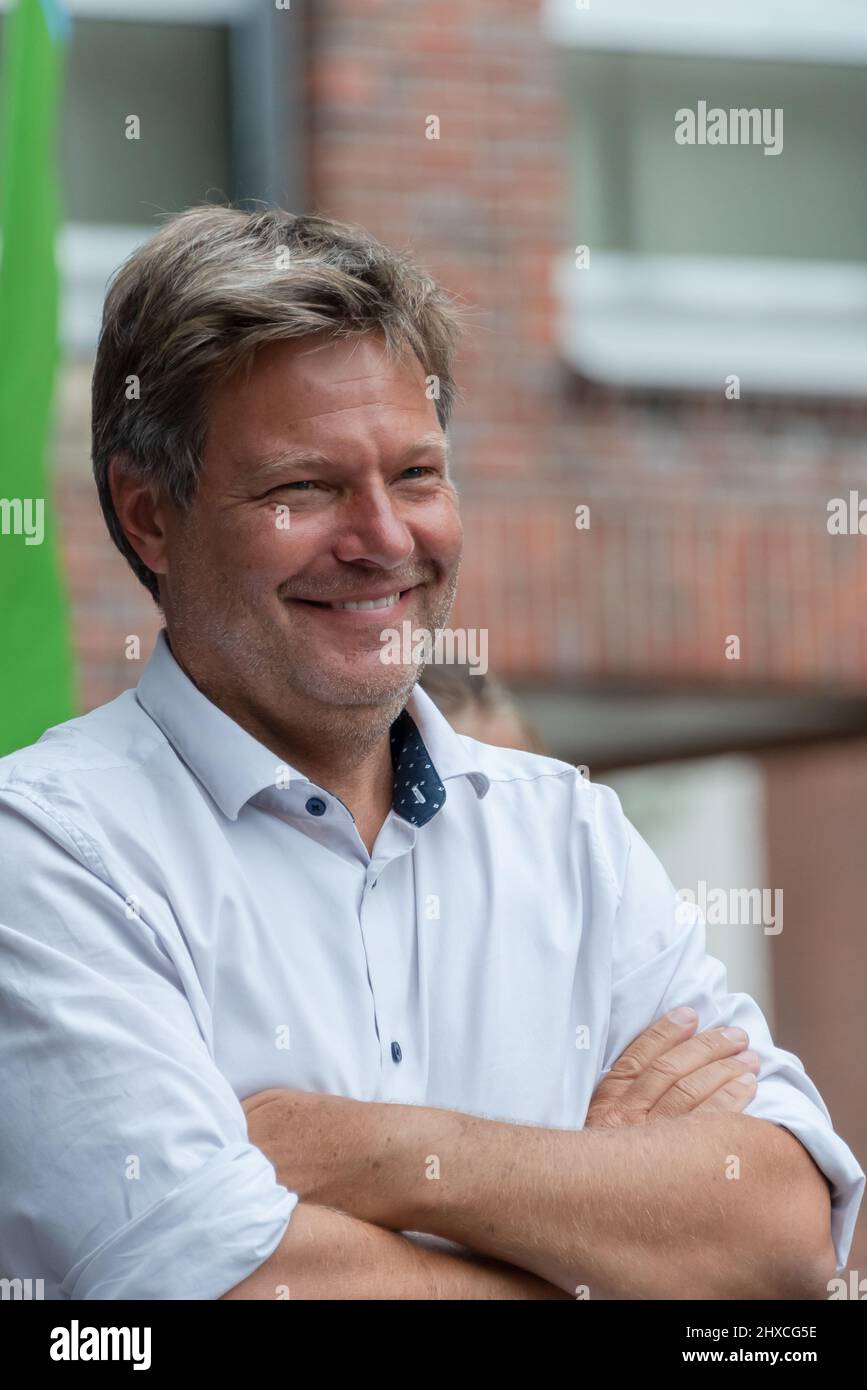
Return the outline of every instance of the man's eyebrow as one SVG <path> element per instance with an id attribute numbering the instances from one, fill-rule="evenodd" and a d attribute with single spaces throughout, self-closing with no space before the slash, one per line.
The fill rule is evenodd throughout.
<path id="1" fill-rule="evenodd" d="M 249 461 L 246 465 L 241 464 L 243 471 L 258 482 L 285 471 L 299 471 L 305 468 L 328 468 L 333 466 L 334 461 L 321 451 L 303 446 L 291 446 L 274 454 Z M 398 465 L 409 466 L 413 459 L 434 451 L 439 452 L 446 467 L 450 462 L 450 449 L 447 438 L 441 431 L 435 431 L 420 439 L 403 452 L 398 461 Z"/>

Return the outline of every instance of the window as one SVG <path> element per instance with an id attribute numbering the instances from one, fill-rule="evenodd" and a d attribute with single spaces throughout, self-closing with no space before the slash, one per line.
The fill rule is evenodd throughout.
<path id="1" fill-rule="evenodd" d="M 705 9 L 677 0 L 648 7 L 637 0 L 591 0 L 587 11 L 568 0 L 547 0 L 546 33 L 559 45 L 568 123 L 566 158 L 569 181 L 568 241 L 589 247 L 589 268 L 576 269 L 574 249 L 556 268 L 562 344 L 567 359 L 586 377 L 628 385 L 722 388 L 728 374 L 738 374 L 743 390 L 867 395 L 867 156 L 862 139 L 867 123 L 867 13 L 851 0 L 744 1 Z M 760 143 L 680 144 L 675 139 L 676 113 L 687 109 L 699 115 L 701 101 L 706 111 L 765 110 L 782 148 L 772 155 Z"/>
<path id="2" fill-rule="evenodd" d="M 627 816 L 653 848 L 685 902 L 697 904 L 707 924 L 707 951 L 726 964 L 730 991 L 750 993 L 773 1025 L 773 999 L 770 942 L 784 928 L 783 893 L 770 880 L 766 835 L 763 773 L 760 765 L 749 757 L 726 757 L 618 771 L 601 778 L 617 792 Z"/>
<path id="3" fill-rule="evenodd" d="M 290 74 L 277 65 L 288 46 L 274 40 L 273 28 L 283 28 L 277 39 L 289 38 L 290 15 L 251 0 L 71 0 L 72 25 L 64 77 L 59 144 L 63 224 L 58 246 L 63 288 L 62 334 L 66 347 L 87 351 L 95 346 L 106 282 L 119 263 L 159 225 L 158 218 L 207 199 L 294 197 L 291 142 L 283 136 L 279 96 Z M 140 118 L 139 139 L 126 138 L 127 117 Z"/>

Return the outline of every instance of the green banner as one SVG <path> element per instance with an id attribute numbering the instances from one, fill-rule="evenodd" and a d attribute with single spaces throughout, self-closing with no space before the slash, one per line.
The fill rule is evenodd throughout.
<path id="1" fill-rule="evenodd" d="M 35 741 L 45 729 L 75 714 L 69 619 L 58 553 L 53 480 L 49 457 L 52 433 L 52 406 L 58 357 L 58 275 L 55 260 L 55 237 L 59 219 L 57 148 L 58 108 L 66 29 L 65 15 L 56 0 L 17 0 L 4 23 L 0 141 L 0 542 L 0 755 Z"/>

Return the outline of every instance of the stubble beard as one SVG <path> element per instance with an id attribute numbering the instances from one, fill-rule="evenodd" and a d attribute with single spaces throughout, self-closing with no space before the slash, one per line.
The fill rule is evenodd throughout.
<path id="1" fill-rule="evenodd" d="M 312 652 L 292 652 L 292 629 L 261 628 L 261 595 L 239 595 L 233 583 L 233 608 L 216 607 L 200 595 L 213 593 L 213 574 L 205 586 L 196 585 L 197 598 L 172 606 L 172 629 L 182 650 L 199 651 L 205 646 L 206 679 L 195 681 L 207 696 L 264 742 L 264 731 L 270 733 L 269 745 L 280 735 L 281 725 L 291 737 L 344 749 L 347 765 L 359 762 L 376 746 L 406 703 L 423 670 L 423 664 L 381 666 L 394 674 L 391 682 L 331 664 L 315 666 Z M 426 593 L 429 601 L 412 621 L 413 632 L 429 630 L 432 635 L 446 624 L 455 602 L 460 566 L 459 558 L 443 587 L 434 594 Z M 383 630 L 389 626 L 388 611 L 383 609 Z"/>

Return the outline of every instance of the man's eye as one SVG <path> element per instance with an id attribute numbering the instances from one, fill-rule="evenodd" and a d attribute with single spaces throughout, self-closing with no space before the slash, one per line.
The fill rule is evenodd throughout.
<path id="1" fill-rule="evenodd" d="M 278 485 L 268 490 L 266 496 L 270 495 L 274 493 L 292 489 L 303 489 L 315 487 L 316 485 L 315 480 L 293 480 Z"/>
<path id="2" fill-rule="evenodd" d="M 269 496 L 275 493 L 293 490 L 300 491 L 312 490 L 320 486 L 317 480 L 291 480 L 280 484 L 268 490 L 264 495 Z M 436 476 L 439 472 L 435 467 L 419 465 L 407 468 L 399 475 L 401 479 L 407 479 L 411 481 L 419 480 L 426 475 Z"/>

